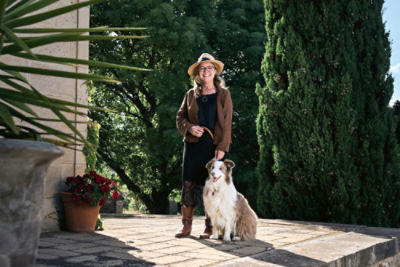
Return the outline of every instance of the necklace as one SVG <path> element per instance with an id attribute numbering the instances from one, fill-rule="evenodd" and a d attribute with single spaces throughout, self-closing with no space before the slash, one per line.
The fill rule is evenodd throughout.
<path id="1" fill-rule="evenodd" d="M 203 103 L 206 103 L 208 101 L 208 97 L 205 95 L 203 95 L 201 99 Z"/>

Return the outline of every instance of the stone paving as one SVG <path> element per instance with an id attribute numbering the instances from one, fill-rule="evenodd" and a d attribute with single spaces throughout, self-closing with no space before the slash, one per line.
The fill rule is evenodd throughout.
<path id="1" fill-rule="evenodd" d="M 295 267 L 328 266 L 382 266 L 389 267 L 400 266 L 399 245 L 400 229 L 376 228 L 353 225 L 343 225 L 280 220 L 258 219 L 257 240 L 245 242 L 243 241 L 227 242 L 220 240 L 202 240 L 197 237 L 204 229 L 204 217 L 198 216 L 194 218 L 191 238 L 175 239 L 174 234 L 180 225 L 180 217 L 173 215 L 137 215 L 105 216 L 104 214 L 102 218 L 105 230 L 89 234 L 81 234 L 66 232 L 50 232 L 41 234 L 38 256 L 35 267 L 64 266 L 84 267 L 89 266 L 182 266 L 186 267 L 205 266 L 291 266 Z"/>

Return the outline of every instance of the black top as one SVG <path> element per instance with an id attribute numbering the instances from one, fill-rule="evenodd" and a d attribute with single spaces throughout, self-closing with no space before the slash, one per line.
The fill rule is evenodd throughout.
<path id="1" fill-rule="evenodd" d="M 197 99 L 196 98 L 199 109 L 198 117 L 200 126 L 204 126 L 208 128 L 212 131 L 214 131 L 215 125 L 217 108 L 216 93 L 212 94 L 206 95 L 200 95 Z"/>

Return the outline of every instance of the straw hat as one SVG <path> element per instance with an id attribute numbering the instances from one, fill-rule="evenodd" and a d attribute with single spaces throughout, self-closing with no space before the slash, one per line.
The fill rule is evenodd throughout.
<path id="1" fill-rule="evenodd" d="M 188 74 L 193 77 L 196 75 L 196 70 L 199 64 L 206 62 L 212 63 L 215 66 L 217 74 L 220 75 L 223 70 L 224 66 L 224 64 L 220 61 L 215 59 L 214 57 L 207 53 L 203 53 L 198 59 L 198 61 L 190 66 L 188 69 Z"/>

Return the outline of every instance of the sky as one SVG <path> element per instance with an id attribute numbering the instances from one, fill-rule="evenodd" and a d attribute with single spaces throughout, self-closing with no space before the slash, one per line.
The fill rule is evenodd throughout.
<path id="1" fill-rule="evenodd" d="M 390 71 L 394 79 L 394 91 L 390 103 L 391 107 L 395 101 L 400 99 L 400 0 L 385 0 L 383 12 L 383 20 L 385 24 L 386 31 L 389 31 L 389 38 L 391 42 L 391 62 Z"/>

